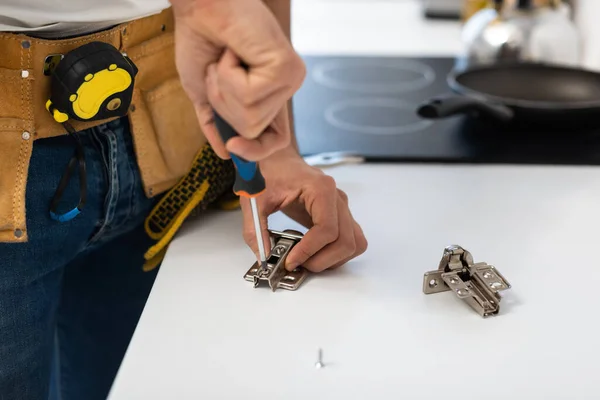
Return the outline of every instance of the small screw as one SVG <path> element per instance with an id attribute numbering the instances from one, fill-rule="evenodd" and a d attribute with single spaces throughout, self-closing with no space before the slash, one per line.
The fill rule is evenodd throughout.
<path id="1" fill-rule="evenodd" d="M 450 281 L 450 283 L 454 284 L 458 283 L 458 279 L 454 278 L 451 278 Z"/>
<path id="2" fill-rule="evenodd" d="M 272 252 L 273 254 L 278 256 L 282 255 L 285 251 L 286 249 L 284 246 L 280 245 L 279 245 L 274 248 L 273 248 Z"/>
<path id="3" fill-rule="evenodd" d="M 318 351 L 318 360 L 315 365 L 316 370 L 317 369 L 320 369 L 324 367 L 325 366 L 323 362 L 323 352 L 321 348 L 319 348 Z"/>
<path id="4" fill-rule="evenodd" d="M 493 277 L 494 276 L 493 274 L 489 272 L 485 272 L 483 275 L 483 276 L 485 279 L 489 279 Z"/>

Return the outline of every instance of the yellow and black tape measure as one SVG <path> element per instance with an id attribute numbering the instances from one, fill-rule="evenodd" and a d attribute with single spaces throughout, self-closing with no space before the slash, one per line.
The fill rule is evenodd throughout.
<path id="1" fill-rule="evenodd" d="M 57 188 L 50 205 L 50 215 L 53 220 L 60 222 L 67 222 L 79 215 L 86 201 L 87 185 L 84 151 L 78 134 L 68 120 L 88 121 L 101 120 L 126 116 L 132 101 L 134 82 L 138 70 L 134 63 L 110 44 L 99 42 L 91 42 L 72 51 L 62 57 L 58 55 L 49 57 L 51 62 L 46 62 L 47 66 L 55 69 L 46 71 L 51 75 L 50 99 L 46 102 L 46 107 L 56 121 L 62 124 L 75 140 L 76 150 Z M 76 207 L 66 212 L 59 211 L 60 201 L 75 168 L 79 168 L 80 190 L 80 200 Z M 57 59 L 61 60 L 54 65 Z"/>
<path id="2" fill-rule="evenodd" d="M 71 119 L 81 121 L 101 120 L 116 117 L 121 117 L 126 115 L 132 100 L 134 83 L 138 70 L 134 63 L 126 56 L 121 53 L 112 45 L 101 42 L 91 42 L 68 53 L 58 64 L 52 73 L 52 77 L 50 98 L 45 105 L 47 109 L 58 123 L 64 123 Z"/>

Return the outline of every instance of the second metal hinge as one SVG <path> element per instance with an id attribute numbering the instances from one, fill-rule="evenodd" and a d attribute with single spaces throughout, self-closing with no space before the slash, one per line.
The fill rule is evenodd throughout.
<path id="1" fill-rule="evenodd" d="M 423 293 L 428 294 L 438 293 L 452 290 L 457 296 L 468 304 L 483 317 L 499 313 L 501 297 L 499 292 L 511 288 L 511 286 L 495 267 L 484 262 L 474 263 L 471 253 L 456 244 L 445 248 L 442 259 L 437 270 L 425 272 L 423 283 Z"/>
<path id="2" fill-rule="evenodd" d="M 271 241 L 271 253 L 267 261 L 267 267 L 266 271 L 261 270 L 258 261 L 253 265 L 244 276 L 244 279 L 253 283 L 254 287 L 258 287 L 261 283 L 266 283 L 274 291 L 279 288 L 292 291 L 298 289 L 307 277 L 308 271 L 301 266 L 292 271 L 287 271 L 285 268 L 286 259 L 291 250 L 303 237 L 301 233 L 294 231 L 288 230 L 281 232 L 269 230 Z"/>

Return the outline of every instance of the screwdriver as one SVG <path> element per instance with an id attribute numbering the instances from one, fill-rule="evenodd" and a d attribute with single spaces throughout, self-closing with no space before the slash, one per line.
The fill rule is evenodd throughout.
<path id="1" fill-rule="evenodd" d="M 266 188 L 264 178 L 257 163 L 249 161 L 230 153 L 231 158 L 236 168 L 236 176 L 233 190 L 236 195 L 243 197 L 249 198 L 250 202 L 254 225 L 259 251 L 261 270 L 266 271 L 267 267 L 266 253 L 265 252 L 259 213 L 256 198 L 263 193 Z M 225 144 L 230 139 L 239 135 L 217 112 L 213 110 L 214 121 L 221 138 Z"/>

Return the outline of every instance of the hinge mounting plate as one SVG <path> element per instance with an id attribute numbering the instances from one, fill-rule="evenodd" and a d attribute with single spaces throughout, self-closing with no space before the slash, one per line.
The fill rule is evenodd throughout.
<path id="1" fill-rule="evenodd" d="M 298 289 L 302 284 L 308 275 L 308 271 L 301 266 L 292 271 L 288 272 L 285 268 L 285 262 L 288 255 L 292 248 L 302 239 L 303 235 L 299 232 L 288 230 L 282 232 L 269 230 L 271 242 L 271 250 L 270 255 L 267 261 L 267 271 L 260 270 L 260 264 L 257 262 L 248 270 L 244 276 L 245 281 L 253 282 L 255 289 L 262 283 L 267 283 L 271 290 L 282 289 L 293 291 Z"/>

